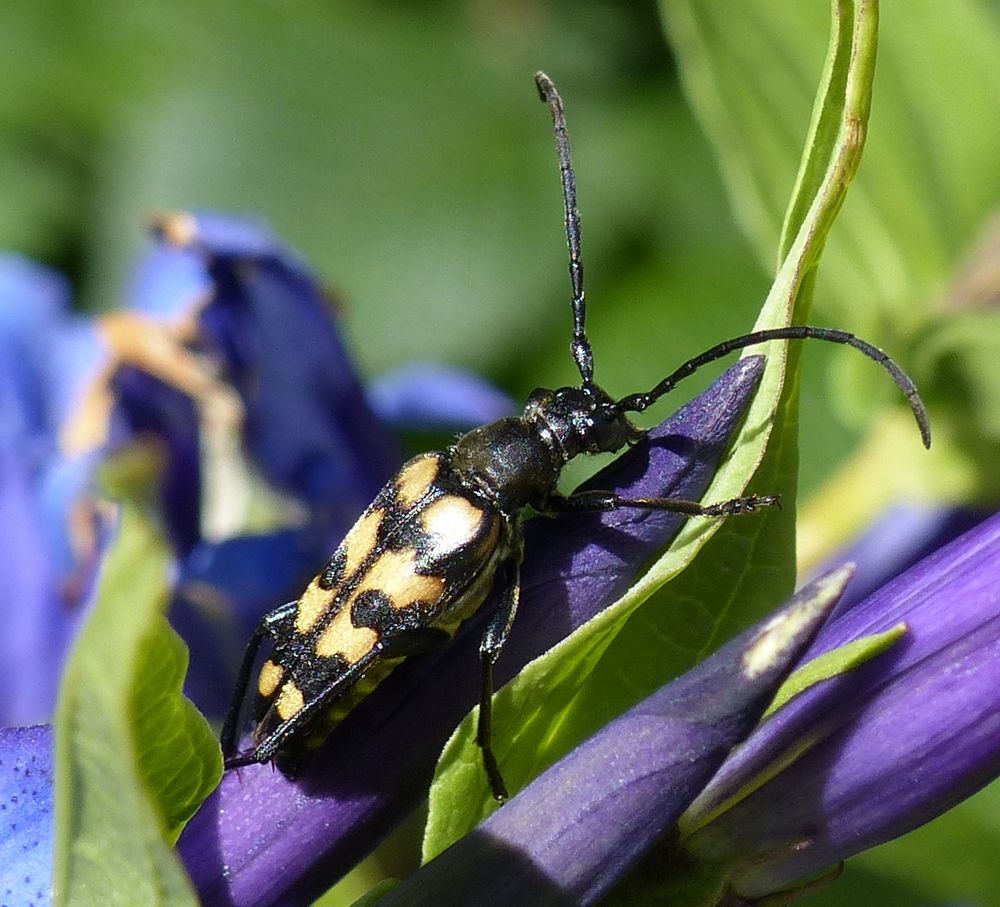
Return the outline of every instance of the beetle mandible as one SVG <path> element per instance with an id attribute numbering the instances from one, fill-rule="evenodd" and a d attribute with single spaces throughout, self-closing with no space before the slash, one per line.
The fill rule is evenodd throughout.
<path id="1" fill-rule="evenodd" d="M 534 79 L 552 117 L 560 169 L 572 291 L 572 355 L 581 379 L 579 386 L 534 390 L 521 416 L 505 418 L 468 432 L 446 450 L 412 458 L 382 489 L 299 599 L 265 615 L 247 646 L 221 736 L 226 769 L 273 760 L 284 773 L 294 775 L 304 752 L 318 745 L 335 725 L 403 659 L 448 641 L 497 585 L 502 592 L 479 645 L 482 669 L 477 738 L 493 795 L 503 801 L 508 793 L 490 742 L 494 665 L 505 644 L 518 608 L 524 511 L 552 515 L 575 511 L 638 508 L 714 517 L 739 514 L 778 503 L 777 497 L 753 495 L 710 504 L 671 498 L 625 499 L 614 493 L 590 490 L 563 496 L 556 488 L 564 465 L 581 454 L 620 451 L 645 435 L 626 415 L 645 410 L 702 366 L 737 350 L 773 340 L 817 339 L 852 346 L 884 367 L 908 399 L 926 447 L 931 444 L 927 414 L 914 384 L 883 351 L 845 331 L 805 325 L 761 330 L 731 338 L 690 359 L 648 391 L 614 399 L 595 382 L 592 348 L 586 333 L 580 220 L 563 103 L 552 81 L 542 72 Z M 274 645 L 257 676 L 252 747 L 238 753 L 239 717 L 260 647 L 268 636 Z"/>

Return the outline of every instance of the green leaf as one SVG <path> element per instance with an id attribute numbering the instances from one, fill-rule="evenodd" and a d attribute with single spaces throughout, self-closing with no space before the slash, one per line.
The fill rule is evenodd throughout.
<path id="1" fill-rule="evenodd" d="M 353 902 L 352 907 L 369 907 L 376 904 L 386 894 L 398 886 L 399 881 L 395 879 L 386 879 L 381 881 L 359 899 Z"/>
<path id="2" fill-rule="evenodd" d="M 838 318 L 877 336 L 919 324 L 979 227 L 1000 198 L 1000 120 L 995 115 L 995 100 L 1000 92 L 1000 34 L 995 6 L 979 0 L 957 0 L 944 7 L 932 0 L 915 0 L 890 8 L 880 44 L 876 93 L 877 112 L 866 154 L 866 166 L 857 181 L 826 258 L 824 301 L 836 300 Z M 819 67 L 814 42 L 824 13 L 820 4 L 763 0 L 753 3 L 663 4 L 673 43 L 678 47 L 681 75 L 696 112 L 716 150 L 736 212 L 763 260 L 768 260 L 779 235 L 788 174 L 798 154 L 799 140 L 789 125 L 803 115 Z"/>
<path id="3" fill-rule="evenodd" d="M 217 741 L 206 721 L 180 693 L 187 662 L 187 650 L 162 615 L 168 600 L 169 552 L 151 522 L 133 507 L 123 505 L 118 534 L 103 566 L 95 606 L 79 635 L 64 673 L 56 720 L 56 840 L 54 874 L 54 904 L 106 904 L 193 905 L 197 900 L 171 848 L 184 824 L 221 778 L 221 757 Z"/>
<path id="4" fill-rule="evenodd" d="M 767 354 L 767 369 L 743 428 L 706 495 L 706 501 L 739 496 L 754 476 L 754 491 L 781 491 L 786 509 L 722 523 L 700 519 L 688 521 L 671 548 L 621 600 L 522 671 L 495 699 L 495 749 L 509 785 L 515 790 L 617 714 L 689 666 L 728 636 L 774 606 L 790 592 L 794 576 L 793 529 L 796 462 L 795 415 L 797 357 L 778 342 L 754 349 Z M 789 324 L 796 306 L 807 308 L 819 255 L 860 157 L 868 108 L 877 20 L 875 4 L 837 3 L 825 76 L 818 95 L 814 126 L 788 219 L 791 242 L 756 325 L 760 328 Z M 442 755 L 431 797 L 423 856 L 428 859 L 469 830 L 496 805 L 490 799 L 473 733 L 475 717 L 472 712 L 453 736 Z M 690 14 L 689 4 L 670 3 L 667 19 Z M 690 565 L 689 569 L 651 599 L 651 595 Z"/>
<path id="5" fill-rule="evenodd" d="M 872 123 L 864 163 L 824 256 L 824 279 L 815 300 L 825 319 L 883 346 L 913 375 L 925 396 L 935 397 L 939 372 L 921 370 L 922 350 L 913 346 L 939 323 L 940 306 L 959 264 L 1000 202 L 1000 119 L 994 113 L 1000 85 L 1000 18 L 996 4 L 987 0 L 960 0 L 944 5 L 927 0 L 888 6 L 879 51 Z M 787 173 L 798 152 L 798 136 L 788 126 L 803 114 L 818 66 L 811 50 L 823 12 L 820 4 L 762 0 L 748 3 L 663 4 L 679 54 L 680 73 L 694 109 L 716 152 L 738 218 L 763 261 L 769 261 L 781 230 Z M 823 529 L 836 524 L 854 535 L 891 496 L 923 494 L 937 500 L 954 500 L 959 485 L 965 500 L 980 503 L 997 495 L 993 472 L 998 450 L 978 430 L 977 411 L 937 406 L 934 413 L 937 454 L 919 457 L 902 488 L 896 463 L 914 458 L 913 433 L 893 433 L 891 449 L 884 433 L 873 448 L 861 454 L 867 475 L 850 489 L 857 499 L 850 523 L 835 505 L 840 493 L 826 496 L 836 507 L 811 508 L 802 524 L 811 542 L 802 566 L 813 565 L 841 541 Z M 881 405 L 899 404 L 878 372 L 846 350 L 810 350 L 825 366 L 815 370 L 806 393 L 824 405 L 803 409 L 807 460 L 803 484 L 815 487 L 850 450 L 830 427 L 829 395 L 835 394 L 838 416 L 853 425 L 856 437 Z"/>
<path id="6" fill-rule="evenodd" d="M 792 673 L 778 691 L 762 720 L 776 712 L 792 699 L 815 684 L 852 670 L 885 651 L 905 635 L 907 628 L 905 623 L 901 623 L 884 632 L 865 636 L 816 657 Z"/>

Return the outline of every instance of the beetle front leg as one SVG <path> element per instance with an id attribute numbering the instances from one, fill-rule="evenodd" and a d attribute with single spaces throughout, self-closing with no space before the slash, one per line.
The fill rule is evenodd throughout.
<path id="1" fill-rule="evenodd" d="M 549 515 L 577 511 L 609 511 L 626 508 L 632 508 L 672 512 L 692 516 L 722 517 L 751 512 L 766 506 L 780 506 L 780 497 L 773 495 L 752 495 L 706 505 L 685 499 L 648 497 L 636 498 L 625 498 L 615 493 L 596 490 L 588 490 L 565 496 L 558 494 L 549 495 L 543 512 Z"/>
<path id="2" fill-rule="evenodd" d="M 493 668 L 507 639 L 517 611 L 520 592 L 520 567 L 524 549 L 518 538 L 517 548 L 504 562 L 505 583 L 502 599 L 487 624 L 480 646 L 482 681 L 477 730 L 477 742 L 481 750 L 484 766 L 493 795 L 500 803 L 508 799 L 509 794 L 492 747 L 492 720 Z"/>

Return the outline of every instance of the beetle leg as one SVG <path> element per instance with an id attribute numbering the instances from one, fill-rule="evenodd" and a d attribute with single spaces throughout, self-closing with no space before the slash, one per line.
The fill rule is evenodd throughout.
<path id="1" fill-rule="evenodd" d="M 495 799 L 502 802 L 508 799 L 509 795 L 492 746 L 492 718 L 493 668 L 507 639 L 516 614 L 520 593 L 520 567 L 523 554 L 523 546 L 518 536 L 515 549 L 503 564 L 505 586 L 501 602 L 493 613 L 486 627 L 480 646 L 482 673 L 481 693 L 477 729 L 477 742 L 481 750 L 485 770 Z"/>
<path id="2" fill-rule="evenodd" d="M 370 663 L 370 658 L 354 664 L 348 672 L 337 675 L 323 688 L 315 692 L 310 699 L 293 717 L 283 721 L 249 751 L 226 758 L 224 764 L 226 769 L 236 768 L 251 764 L 263 763 L 275 759 L 285 741 L 303 728 L 338 695 L 355 683 Z"/>
<path id="3" fill-rule="evenodd" d="M 752 495 L 706 505 L 686 499 L 649 497 L 635 498 L 624 498 L 615 493 L 596 490 L 588 490 L 565 496 L 557 494 L 550 495 L 546 502 L 546 513 L 553 514 L 577 511 L 608 511 L 627 508 L 667 511 L 693 516 L 722 517 L 751 512 L 766 506 L 780 506 L 780 497 L 772 495 Z"/>
<path id="4" fill-rule="evenodd" d="M 294 616 L 298 602 L 293 601 L 280 606 L 264 616 L 255 630 L 246 648 L 238 674 L 232 700 L 226 714 L 220 739 L 223 754 L 228 764 L 235 755 L 239 731 L 239 719 L 253 667 L 260 649 L 261 644 L 267 635 L 277 640 L 281 635 L 281 625 Z"/>

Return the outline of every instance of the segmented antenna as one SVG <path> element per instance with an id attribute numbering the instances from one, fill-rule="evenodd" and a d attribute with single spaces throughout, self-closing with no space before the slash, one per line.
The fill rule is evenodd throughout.
<path id="1" fill-rule="evenodd" d="M 721 358 L 734 351 L 765 342 L 782 339 L 789 340 L 815 339 L 851 346 L 882 366 L 889 374 L 897 386 L 906 396 L 918 426 L 924 446 L 929 449 L 931 442 L 931 433 L 928 415 L 914 383 L 884 351 L 850 333 L 840 330 L 807 326 L 791 326 L 758 331 L 732 338 L 716 345 L 684 363 L 648 392 L 628 395 L 616 403 L 621 412 L 641 412 L 670 391 L 682 380 L 692 374 L 704 365 Z"/>
<path id="2" fill-rule="evenodd" d="M 572 305 L 574 326 L 571 350 L 585 387 L 593 383 L 593 354 L 585 329 L 585 318 L 586 310 L 581 252 L 581 227 L 576 195 L 576 182 L 571 160 L 570 144 L 562 100 L 551 79 L 542 72 L 537 72 L 534 77 L 541 98 L 548 106 L 552 117 L 562 185 L 567 240 L 569 251 L 569 269 L 573 294 Z"/>

